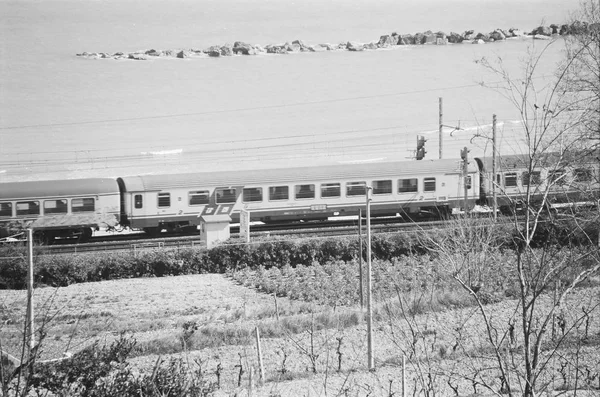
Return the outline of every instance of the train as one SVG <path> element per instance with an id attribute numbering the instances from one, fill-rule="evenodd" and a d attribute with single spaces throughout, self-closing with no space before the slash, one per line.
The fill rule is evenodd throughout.
<path id="1" fill-rule="evenodd" d="M 164 231 L 183 231 L 196 230 L 202 216 L 229 214 L 232 223 L 238 223 L 242 209 L 250 213 L 250 220 L 269 223 L 319 221 L 342 216 L 357 215 L 359 210 L 365 208 L 367 185 L 371 190 L 371 215 L 413 217 L 423 214 L 449 215 L 476 206 L 490 205 L 494 183 L 497 194 L 497 207 L 503 212 L 515 212 L 528 187 L 533 195 L 547 191 L 546 186 L 551 186 L 551 200 L 557 202 L 579 200 L 591 191 L 598 191 L 598 170 L 593 165 L 571 166 L 562 163 L 559 156 L 548 156 L 532 170 L 527 156 L 511 155 L 497 158 L 497 173 L 493 178 L 491 157 L 476 157 L 467 162 L 462 159 L 374 162 L 289 168 L 126 176 L 115 178 L 94 178 L 65 180 L 0 183 L 0 237 L 9 235 L 16 226 L 32 228 L 39 241 L 51 243 L 58 238 L 69 238 L 86 243 L 99 228 L 125 228 L 143 231 L 150 235 L 158 235 Z"/>

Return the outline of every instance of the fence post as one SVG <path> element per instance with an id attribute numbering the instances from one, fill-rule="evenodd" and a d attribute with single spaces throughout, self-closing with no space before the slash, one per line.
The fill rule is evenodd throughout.
<path id="1" fill-rule="evenodd" d="M 264 371 L 262 355 L 261 348 L 259 331 L 258 327 L 255 327 L 256 340 L 257 346 L 258 361 L 259 367 L 259 378 L 262 384 L 264 381 Z"/>

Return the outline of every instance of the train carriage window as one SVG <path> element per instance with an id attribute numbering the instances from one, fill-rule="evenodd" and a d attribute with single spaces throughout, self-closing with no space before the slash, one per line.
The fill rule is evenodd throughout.
<path id="1" fill-rule="evenodd" d="M 190 206 L 200 205 L 204 205 L 209 204 L 209 191 L 207 190 L 204 190 L 200 191 L 192 191 L 188 192 L 188 201 Z"/>
<path id="2" fill-rule="evenodd" d="M 275 201 L 280 200 L 288 200 L 289 198 L 289 187 L 287 186 L 271 186 L 273 187 L 269 187 L 269 200 Z"/>
<path id="3" fill-rule="evenodd" d="M 44 201 L 44 213 L 47 214 L 63 214 L 67 213 L 67 200 L 63 199 L 58 199 L 60 200 L 48 200 Z"/>
<path id="4" fill-rule="evenodd" d="M 315 185 L 313 184 L 305 184 L 301 185 L 295 185 L 295 198 L 298 199 L 314 199 L 315 197 Z"/>
<path id="5" fill-rule="evenodd" d="M 550 171 L 548 174 L 548 178 L 550 182 L 550 183 L 554 183 L 557 185 L 562 185 L 566 182 L 565 179 L 565 171 L 562 169 L 558 169 L 556 170 Z"/>
<path id="6" fill-rule="evenodd" d="M 577 182 L 588 182 L 592 180 L 592 174 L 590 169 L 586 169 L 580 168 L 574 170 L 574 180 Z"/>
<path id="7" fill-rule="evenodd" d="M 4 203 L 0 203 L 0 217 L 11 217 L 12 215 L 12 203 L 8 202 Z"/>
<path id="8" fill-rule="evenodd" d="M 158 206 L 159 208 L 163 208 L 170 207 L 171 200 L 170 193 L 158 193 Z"/>
<path id="9" fill-rule="evenodd" d="M 39 202 L 37 201 L 29 201 L 25 202 L 17 202 L 16 205 L 16 209 L 17 215 L 39 215 L 40 213 L 40 209 Z"/>
<path id="10" fill-rule="evenodd" d="M 505 187 L 517 187 L 517 174 L 515 173 L 505 173 L 504 176 L 505 183 Z"/>
<path id="11" fill-rule="evenodd" d="M 323 198 L 327 198 L 340 197 L 341 193 L 341 190 L 340 183 L 323 183 L 325 184 L 321 184 L 321 197 Z"/>
<path id="12" fill-rule="evenodd" d="M 262 188 L 258 187 L 254 187 L 256 188 L 245 188 L 244 187 L 242 197 L 243 195 L 243 202 L 261 202 L 263 201 L 263 197 Z"/>
<path id="13" fill-rule="evenodd" d="M 412 178 L 408 179 L 402 179 L 398 180 L 398 193 L 413 193 L 418 191 L 418 179 L 416 178 Z"/>
<path id="14" fill-rule="evenodd" d="M 365 196 L 366 194 L 366 182 L 350 182 L 346 183 L 346 194 L 348 197 L 355 196 Z"/>
<path id="15" fill-rule="evenodd" d="M 424 178 L 424 192 L 435 192 L 436 190 L 436 178 L 428 177 L 430 178 Z"/>
<path id="16" fill-rule="evenodd" d="M 93 198 L 79 198 L 75 199 L 71 199 L 71 209 L 73 213 L 86 212 L 94 212 L 95 210 L 95 199 Z"/>
<path id="17" fill-rule="evenodd" d="M 539 171 L 534 171 L 530 173 L 526 171 L 527 172 L 523 172 L 522 177 L 522 183 L 524 186 L 533 185 L 540 185 L 541 183 L 541 172 Z"/>
<path id="18" fill-rule="evenodd" d="M 377 181 L 373 181 L 373 194 L 376 195 L 387 194 L 391 194 L 392 192 L 392 181 L 390 180 L 379 180 Z"/>
<path id="19" fill-rule="evenodd" d="M 134 206 L 136 209 L 140 209 L 143 208 L 143 195 L 139 194 L 136 194 L 134 197 Z"/>
<path id="20" fill-rule="evenodd" d="M 236 189 L 234 188 L 219 188 L 215 190 L 216 194 L 216 203 L 219 204 L 235 203 L 237 199 Z"/>

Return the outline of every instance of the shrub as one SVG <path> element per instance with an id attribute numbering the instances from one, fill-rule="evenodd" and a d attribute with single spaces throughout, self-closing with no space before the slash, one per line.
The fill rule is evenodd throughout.
<path id="1" fill-rule="evenodd" d="M 195 248 L 159 249 L 134 253 L 130 252 L 65 255 L 44 255 L 35 257 L 35 282 L 55 286 L 64 286 L 75 283 L 136 277 L 158 277 L 205 273 L 231 273 L 246 268 L 251 269 L 290 268 L 323 264 L 351 264 L 357 266 L 356 261 L 359 256 L 359 242 L 356 236 L 307 238 L 289 240 L 274 238 L 256 241 L 252 244 L 224 244 L 208 250 Z M 394 267 L 403 265 L 404 276 L 418 283 L 414 268 L 433 270 L 428 251 L 420 242 L 416 234 L 391 233 L 373 235 L 372 240 L 372 252 L 374 260 L 391 263 Z M 26 287 L 26 247 L 1 247 L 0 252 L 0 289 L 20 289 Z M 497 246 L 506 250 L 520 247 L 508 228 L 504 231 L 497 232 Z M 503 277 L 494 277 L 495 282 L 505 291 L 512 277 L 506 267 L 500 267 Z M 543 236 L 551 231 L 554 236 L 565 236 L 570 227 L 546 229 L 539 233 Z M 442 238 L 453 230 L 443 229 L 430 231 L 432 238 Z M 585 239 L 578 234 L 572 233 L 576 238 L 552 240 L 584 244 Z M 497 264 L 509 263 L 511 259 L 498 253 Z M 385 269 L 380 269 L 381 274 L 375 273 L 375 277 L 386 278 L 394 275 L 385 273 Z M 289 288 L 283 284 L 274 291 L 278 295 Z M 408 259 L 416 255 L 425 259 Z M 443 282 L 438 275 L 436 282 Z M 342 277 L 331 273 L 330 277 Z M 363 245 L 363 258 L 366 252 Z M 430 284 L 433 279 L 426 279 Z"/>
<path id="2" fill-rule="evenodd" d="M 136 395 L 153 396 L 210 396 L 217 388 L 216 384 L 205 379 L 199 369 L 194 369 L 181 359 L 172 358 L 168 361 L 158 360 L 150 374 L 133 375 L 127 360 L 135 349 L 136 340 L 122 335 L 109 346 L 99 346 L 97 342 L 77 353 L 70 358 L 61 361 L 36 364 L 30 382 L 31 389 L 38 395 L 65 395 L 77 397 L 127 397 Z"/>

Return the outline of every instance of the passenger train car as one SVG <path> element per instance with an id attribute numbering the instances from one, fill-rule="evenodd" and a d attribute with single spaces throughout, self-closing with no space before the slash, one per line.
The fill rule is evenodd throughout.
<path id="1" fill-rule="evenodd" d="M 92 231 L 102 226 L 107 227 L 113 227 L 118 224 L 120 212 L 120 193 L 117 181 L 103 178 L 92 178 L 88 179 L 4 183 L 0 184 L 0 237 L 8 235 L 11 224 L 24 226 L 33 228 L 37 238 L 41 241 L 50 242 L 58 237 L 76 238 L 83 243 L 92 236 Z"/>
<path id="2" fill-rule="evenodd" d="M 534 203 L 539 202 L 544 197 L 550 210 L 577 203 L 588 203 L 591 198 L 598 199 L 598 192 L 600 188 L 600 176 L 597 162 L 578 161 L 566 162 L 556 153 L 550 153 L 538 157 L 530 169 L 530 160 L 528 156 L 520 155 L 512 155 L 497 157 L 497 168 L 495 185 L 498 209 L 505 214 L 511 214 L 522 210 L 526 195 L 529 194 L 530 201 Z M 493 161 L 491 157 L 475 159 L 480 172 L 480 182 L 481 192 L 478 204 L 492 205 L 493 177 Z"/>
<path id="3" fill-rule="evenodd" d="M 371 216 L 410 216 L 421 213 L 447 214 L 476 204 L 491 205 L 493 175 L 491 158 L 476 158 L 468 164 L 466 177 L 463 176 L 463 162 L 459 159 L 369 163 L 296 168 L 158 175 L 128 176 L 115 179 L 99 178 L 74 180 L 0 183 L 0 237 L 7 235 L 14 223 L 33 228 L 40 239 L 49 242 L 58 237 L 73 237 L 85 242 L 96 228 L 120 226 L 143 230 L 150 234 L 158 234 L 162 230 L 196 229 L 202 215 L 227 214 L 237 223 L 241 210 L 249 211 L 252 220 L 266 223 L 323 220 L 336 216 L 357 215 L 359 210 L 365 208 L 365 186 L 371 186 Z M 564 167 L 556 156 L 548 156 L 534 169 L 528 169 L 529 160 L 522 156 L 504 156 L 498 159 L 495 179 L 498 207 L 504 212 L 514 212 L 528 190 L 534 196 L 549 191 L 551 200 L 557 203 L 585 199 L 587 193 L 599 190 L 597 166 Z M 467 186 L 467 195 L 465 199 L 465 182 Z"/>
<path id="4" fill-rule="evenodd" d="M 399 213 L 416 213 L 424 210 L 447 212 L 462 205 L 464 198 L 462 171 L 459 160 L 438 160 L 433 161 L 357 164 L 264 170 L 122 177 L 117 180 L 121 188 L 123 216 L 120 223 L 155 234 L 161 229 L 175 229 L 198 225 L 199 215 L 228 214 L 236 222 L 242 209 L 248 211 L 252 220 L 266 223 L 307 220 L 322 220 L 336 216 L 357 214 L 359 209 L 365 207 L 365 186 L 372 186 L 372 216 L 395 215 Z M 469 169 L 469 201 L 477 200 L 479 193 L 477 167 L 473 164 Z"/>

